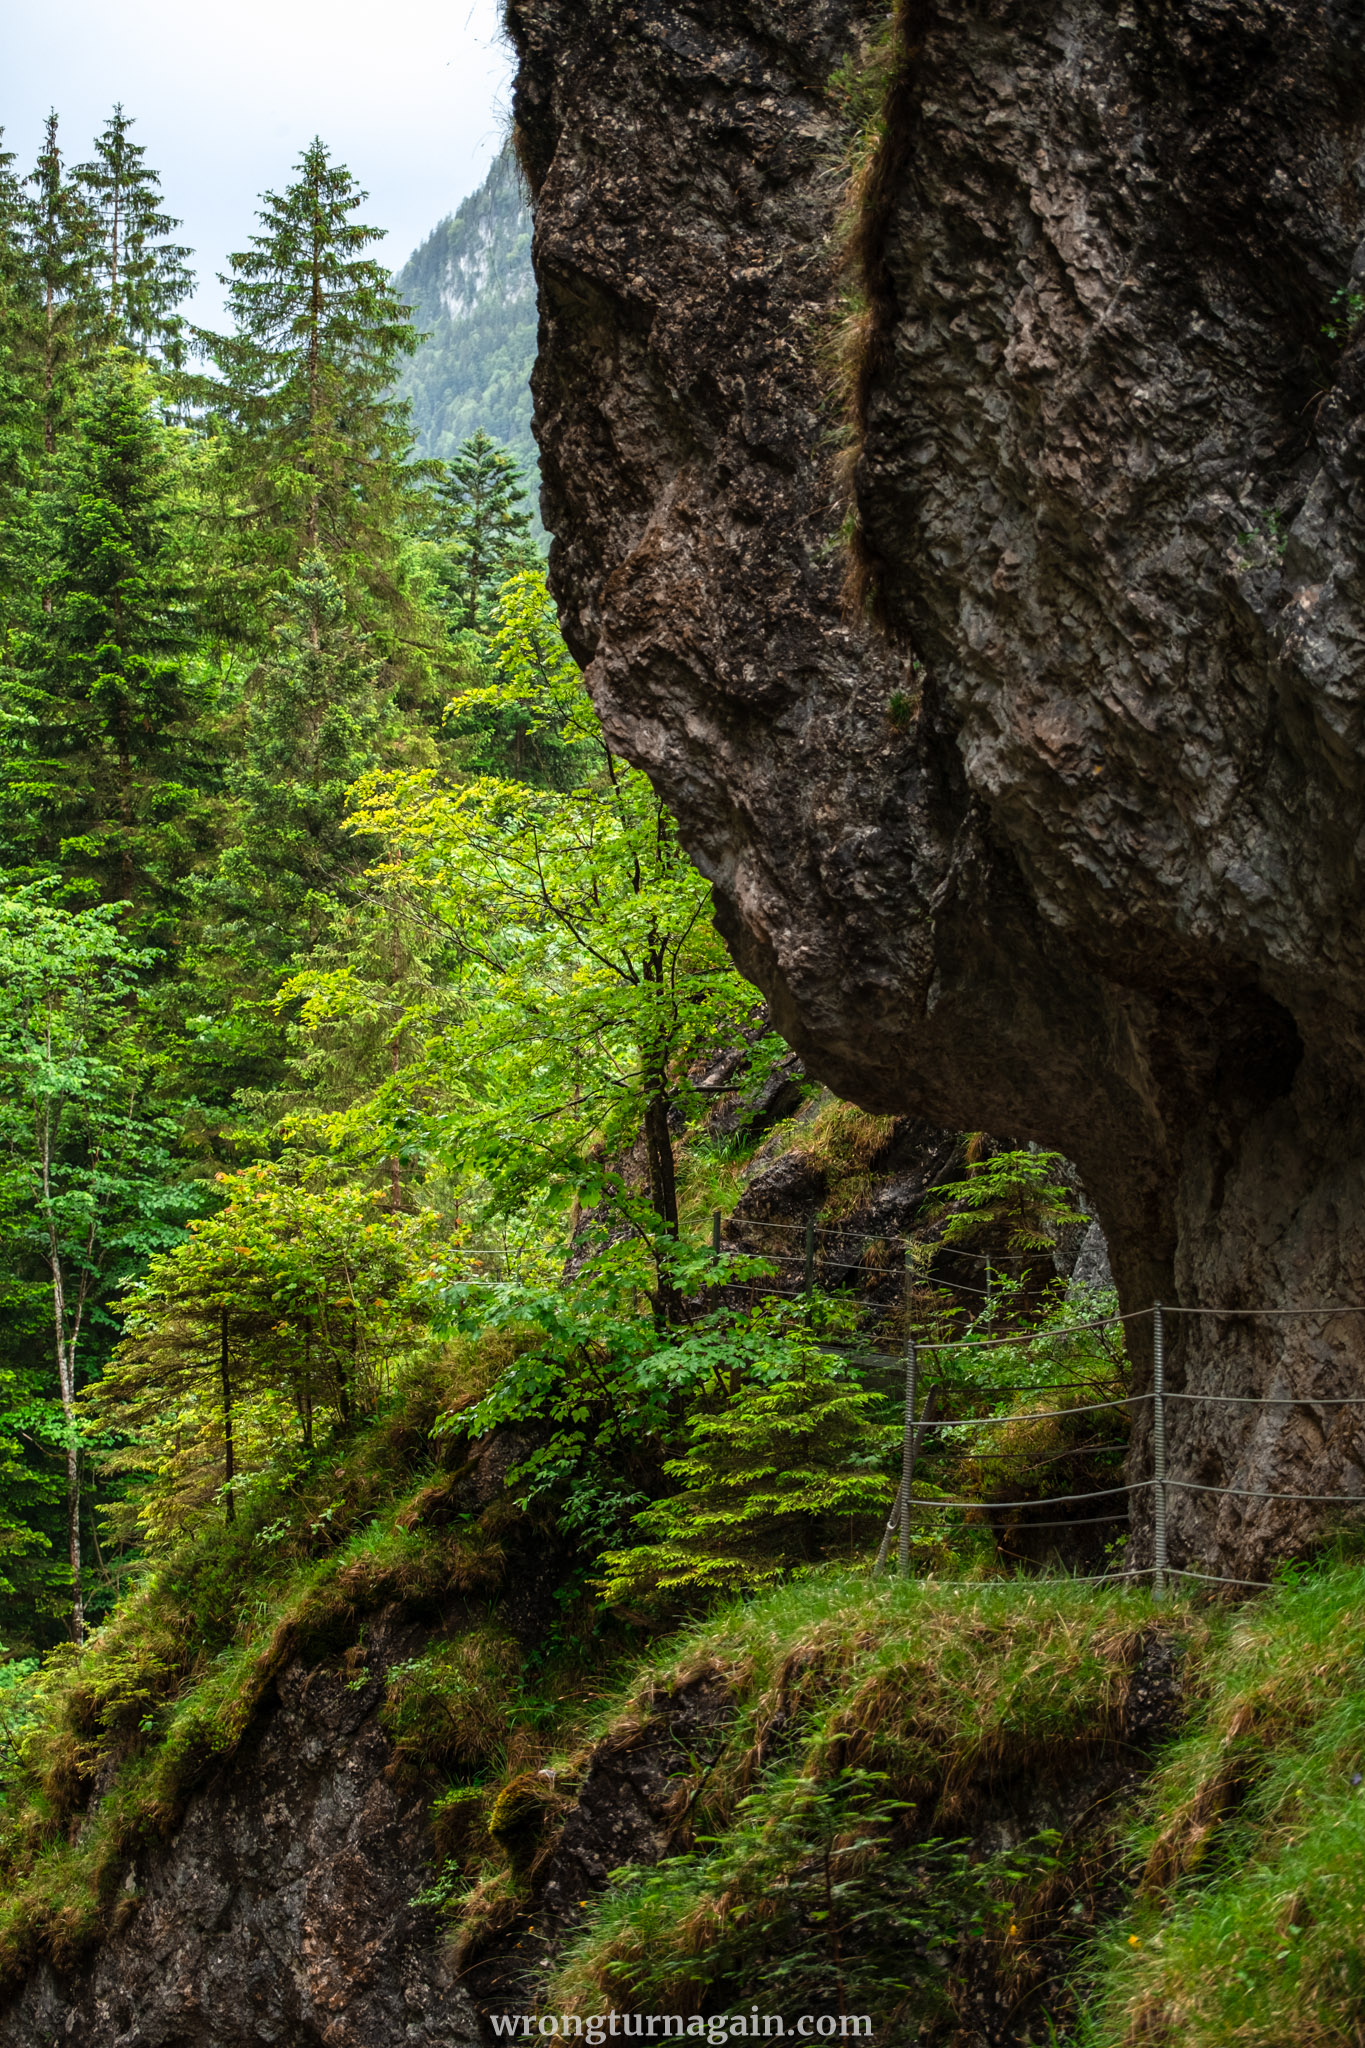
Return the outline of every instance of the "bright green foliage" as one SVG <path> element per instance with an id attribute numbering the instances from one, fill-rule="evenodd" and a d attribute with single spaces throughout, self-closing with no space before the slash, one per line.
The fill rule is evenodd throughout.
<path id="1" fill-rule="evenodd" d="M 88 197 L 99 243 L 93 267 L 103 305 L 107 338 L 146 355 L 155 351 L 171 364 L 183 360 L 183 321 L 175 310 L 193 288 L 193 276 L 185 266 L 191 250 L 168 239 L 181 222 L 161 210 L 159 175 L 145 163 L 146 147 L 130 140 L 132 120 L 117 103 L 95 143 L 95 157 L 75 169 L 73 176 Z"/>
<path id="2" fill-rule="evenodd" d="M 483 1397 L 448 1425 L 478 1439 L 505 1425 L 534 1436 L 534 1444 L 509 1477 L 515 1496 L 525 1504 L 553 1501 L 560 1526 L 592 1553 L 622 1541 L 632 1519 L 664 1485 L 663 1462 L 680 1435 L 683 1417 L 699 1404 L 712 1408 L 743 1382 L 764 1386 L 800 1378 L 809 1361 L 796 1311 L 697 1309 L 683 1327 L 670 1327 L 639 1313 L 628 1269 L 623 1280 L 609 1273 L 575 1289 L 445 1279 L 446 1258 L 434 1260 L 431 1296 L 443 1325 L 473 1336 L 502 1331 L 512 1340 L 512 1353 Z M 711 1268 L 705 1254 L 680 1252 L 676 1278 L 690 1290 L 748 1274 L 755 1262 Z"/>
<path id="3" fill-rule="evenodd" d="M 600 733 L 594 720 L 583 717 L 584 701 L 579 671 L 563 640 L 540 563 L 514 571 L 500 587 L 482 643 L 474 643 L 487 681 L 468 683 L 448 711 L 447 732 L 456 738 L 464 770 L 567 789 L 593 772 L 601 758 Z"/>
<path id="4" fill-rule="evenodd" d="M 330 1189 L 263 1165 L 219 1180 L 225 1204 L 213 1217 L 193 1221 L 187 1240 L 157 1258 L 127 1293 L 123 1305 L 127 1336 L 91 1399 L 95 1413 L 129 1440 L 107 1463 L 112 1470 L 148 1474 L 137 1508 L 142 1529 L 153 1544 L 165 1546 L 221 1493 L 230 1516 L 235 1486 L 278 1459 L 291 1412 L 302 1452 L 311 1452 L 319 1424 L 369 1413 L 391 1386 L 399 1363 L 420 1344 L 426 1313 L 413 1289 L 432 1249 L 432 1217 L 383 1211 L 379 1198 L 349 1187 Z"/>
<path id="5" fill-rule="evenodd" d="M 348 620 L 344 590 L 326 557 L 316 551 L 288 578 L 274 605 L 273 646 L 248 678 L 240 762 L 229 773 L 229 788 L 238 808 L 241 836 L 225 851 L 211 889 L 219 943 L 235 948 L 252 980 L 252 965 L 274 975 L 326 929 L 334 898 L 355 887 L 367 852 L 345 829 L 349 790 L 388 750 L 394 726 L 386 668 L 363 629 Z"/>
<path id="6" fill-rule="evenodd" d="M 1021 1258 L 1033 1253 L 1050 1253 L 1066 1229 L 1085 1225 L 1090 1220 L 1075 1205 L 1069 1184 L 1063 1177 L 1066 1161 L 1055 1151 L 994 1152 L 987 1158 L 970 1164 L 965 1180 L 938 1185 L 924 1213 L 941 1224 L 944 1243 L 970 1245 L 990 1237 L 1002 1241 L 1008 1252 Z"/>
<path id="7" fill-rule="evenodd" d="M 166 1125 L 148 1109 L 149 1068 L 131 1000 L 148 957 L 121 938 L 111 912 L 101 908 L 74 914 L 57 909 L 32 890 L 0 899 L 0 1217 L 15 1280 L 43 1286 L 50 1301 L 47 1345 L 63 1424 L 53 1433 L 64 1449 L 67 1478 L 67 1534 L 75 1639 L 82 1635 L 81 1446 L 75 1407 L 88 1321 L 107 1293 L 142 1259 L 175 1238 L 187 1204 L 170 1176 Z"/>
<path id="8" fill-rule="evenodd" d="M 485 776 L 451 790 L 429 775 L 374 780 L 364 791 L 355 824 L 388 842 L 387 873 L 441 920 L 460 968 L 467 1011 L 451 1038 L 429 1054 L 443 1064 L 450 1103 L 440 1136 L 452 1163 L 485 1183 L 489 1213 L 504 1216 L 568 1197 L 602 1200 L 655 1260 L 655 1305 L 666 1318 L 676 1312 L 676 1289 L 668 1269 L 679 1218 L 669 1111 L 687 1095 L 686 1067 L 751 1013 L 752 995 L 731 966 L 709 919 L 709 890 L 678 844 L 675 828 L 645 779 L 600 749 L 597 770 L 567 790 L 539 789 L 505 777 Z M 519 619 L 509 620 L 498 682 L 456 701 L 522 707 L 566 749 L 589 747 L 596 725 L 572 664 L 559 648 L 540 649 Z M 634 1198 L 623 1176 L 593 1164 L 632 1146 L 643 1130 L 647 1201 Z"/>
<path id="9" fill-rule="evenodd" d="M 212 407 L 224 440 L 225 474 L 232 491 L 228 514 L 246 563 L 268 579 L 320 552 L 344 588 L 364 587 L 391 602 L 395 596 L 396 527 L 409 490 L 404 464 L 412 440 L 404 406 L 390 396 L 398 365 L 418 341 L 382 264 L 362 254 L 380 233 L 352 218 L 365 196 L 344 166 L 332 162 L 323 143 L 316 139 L 298 160 L 298 178 L 282 192 L 264 194 L 260 228 L 248 250 L 233 255 L 225 285 L 236 329 L 230 336 L 199 332 L 198 340 L 219 371 L 218 382 L 205 381 L 199 395 Z"/>
<path id="10" fill-rule="evenodd" d="M 798 1566 L 813 1564 L 833 1550 L 859 1550 L 892 1501 L 893 1485 L 880 1469 L 898 1432 L 874 1419 L 884 1403 L 837 1373 L 828 1360 L 811 1352 L 792 1361 L 797 1370 L 774 1385 L 745 1384 L 717 1410 L 694 1415 L 689 1427 L 689 1451 L 663 1467 L 678 1488 L 640 1513 L 635 1523 L 648 1542 L 604 1558 L 604 1598 L 624 1601 L 649 1592 L 708 1594 L 770 1586 Z"/>
<path id="11" fill-rule="evenodd" d="M 193 722 L 204 707 L 202 668 L 194 662 L 194 619 L 180 545 L 179 439 L 162 424 L 150 375 L 134 356 L 116 350 L 103 359 L 79 407 L 76 430 L 62 443 L 42 509 L 43 602 L 17 648 L 3 798 L 8 862 L 45 865 L 98 896 L 135 903 L 144 922 L 157 921 L 173 906 L 206 824 L 203 798 L 204 749 Z"/>

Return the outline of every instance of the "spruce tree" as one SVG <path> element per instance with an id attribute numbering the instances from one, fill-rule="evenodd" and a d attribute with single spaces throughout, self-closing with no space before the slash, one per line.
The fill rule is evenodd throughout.
<path id="1" fill-rule="evenodd" d="M 95 158 L 77 167 L 72 175 L 87 198 L 95 227 L 93 271 L 98 281 L 107 337 L 149 356 L 154 350 L 172 364 L 183 360 L 183 321 L 175 310 L 193 287 L 193 275 L 185 266 L 191 250 L 169 239 L 180 220 L 160 210 L 160 175 L 145 164 L 146 147 L 130 140 L 131 119 L 117 103 L 95 145 Z"/>
<path id="2" fill-rule="evenodd" d="M 540 557 L 531 534 L 531 518 L 522 473 L 513 457 L 481 429 L 465 440 L 442 474 L 433 496 L 432 531 L 443 545 L 437 568 L 442 606 L 454 627 L 489 634 L 494 628 L 494 606 L 502 586 L 517 572 L 538 566 Z"/>
<path id="3" fill-rule="evenodd" d="M 36 281 L 25 234 L 27 211 L 22 185 L 14 170 L 14 153 L 0 149 L 0 648 L 4 648 L 15 625 L 30 607 L 33 578 L 27 562 L 25 500 L 40 431 L 31 345 L 36 333 Z"/>
<path id="4" fill-rule="evenodd" d="M 43 150 L 26 183 L 34 189 L 26 204 L 24 226 L 36 292 L 28 347 L 36 357 L 43 446 L 51 454 L 75 406 L 78 377 L 99 325 L 99 306 L 94 277 L 96 222 L 78 183 L 64 172 L 55 111 L 46 121 Z"/>
<path id="5" fill-rule="evenodd" d="M 388 760 L 393 723 L 388 675 L 368 636 L 348 619 L 344 590 L 322 553 L 312 553 L 278 596 L 272 651 L 250 678 L 242 758 L 231 779 L 241 821 L 238 842 L 223 854 L 213 890 L 220 936 L 250 982 L 275 974 L 312 945 L 329 925 L 335 899 L 347 895 L 374 850 L 347 831 L 348 791 L 364 774 Z"/>
<path id="6" fill-rule="evenodd" d="M 362 586 L 391 601 L 396 596 L 396 530 L 413 481 L 405 463 L 412 442 L 406 407 L 390 396 L 401 358 L 412 353 L 419 339 L 381 264 L 362 253 L 381 233 L 352 218 L 366 195 L 316 138 L 298 162 L 298 178 L 282 192 L 262 195 L 261 228 L 248 250 L 231 256 L 231 273 L 223 277 L 236 330 L 229 336 L 196 330 L 200 345 L 220 373 L 199 386 L 225 437 L 226 469 L 240 508 L 233 514 L 264 587 L 282 568 L 295 572 L 307 556 L 322 555 L 346 592 Z"/>
<path id="7" fill-rule="evenodd" d="M 195 686 L 191 655 L 195 629 L 179 556 L 176 439 L 160 420 L 150 372 L 126 351 L 112 351 L 100 366 L 52 468 L 43 510 L 45 553 L 42 604 L 21 639 L 8 694 L 13 724 L 1 769 L 0 820 L 7 865 L 41 864 L 106 900 L 125 899 L 153 918 L 174 899 L 191 857 L 198 798 L 193 789 Z"/>

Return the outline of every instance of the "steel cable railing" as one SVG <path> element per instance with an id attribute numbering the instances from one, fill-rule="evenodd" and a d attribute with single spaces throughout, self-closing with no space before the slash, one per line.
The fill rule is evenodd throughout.
<path id="1" fill-rule="evenodd" d="M 1154 1599 L 1163 1599 L 1167 1578 L 1266 1591 L 1274 1582 L 1206 1572 L 1169 1562 L 1166 1517 L 1168 1495 L 1173 1491 L 1232 1499 L 1363 1508 L 1365 1493 L 1315 1493 L 1209 1484 L 1170 1476 L 1166 1469 L 1165 1406 L 1171 1400 L 1254 1407 L 1365 1408 L 1365 1395 L 1316 1396 L 1312 1394 L 1229 1395 L 1165 1389 L 1165 1319 L 1169 1314 L 1328 1318 L 1343 1314 L 1365 1313 L 1365 1306 L 1349 1304 L 1267 1309 L 1174 1309 L 1159 1303 L 1148 1309 L 1066 1326 L 1065 1331 L 1034 1331 L 995 1339 L 979 1338 L 924 1345 L 907 1338 L 907 1393 L 903 1476 L 886 1534 L 898 1527 L 903 1569 L 908 1571 L 911 1517 L 940 1510 L 978 1513 L 1072 1505 L 1123 1492 L 1129 1499 L 1145 1490 L 1153 1494 L 1153 1561 L 1151 1566 L 1077 1579 L 1078 1584 L 1151 1578 Z M 932 1429 L 945 1442 L 956 1432 L 963 1434 L 1025 1421 L 1055 1419 L 1119 1408 L 1130 1410 L 1151 1403 L 1153 1447 L 1151 1476 L 1119 1487 L 1012 1501 L 947 1499 L 914 1494 L 913 1475 L 920 1444 Z M 931 1412 L 942 1383 L 934 1383 L 919 1422 L 914 1422 L 919 1359 L 923 1354 L 1035 1344 L 1050 1338 L 1149 1318 L 1153 1326 L 1153 1382 L 1150 1391 L 1066 1408 L 954 1420 Z M 1034 1529 L 1087 1526 L 1125 1518 L 1127 1508 L 1109 1515 L 1021 1523 L 1007 1533 L 1025 1534 Z M 1037 1393 L 1042 1387 L 1022 1386 L 994 1392 Z M 1056 1455 L 1097 1455 L 1093 1445 Z M 979 1586 L 983 1581 L 945 1582 L 934 1580 L 935 1585 Z M 886 1549 L 885 1537 L 873 1574 L 880 1568 Z"/>

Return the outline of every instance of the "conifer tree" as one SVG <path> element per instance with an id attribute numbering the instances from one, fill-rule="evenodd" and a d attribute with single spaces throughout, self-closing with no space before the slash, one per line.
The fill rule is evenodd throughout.
<path id="1" fill-rule="evenodd" d="M 366 195 L 317 138 L 298 161 L 298 178 L 281 193 L 266 192 L 250 249 L 231 256 L 231 274 L 223 277 L 236 330 L 230 336 L 197 331 L 199 343 L 220 374 L 199 387 L 220 421 L 226 443 L 227 471 L 243 509 L 234 516 L 264 577 L 294 570 L 310 555 L 321 554 L 345 591 L 360 584 L 391 600 L 395 594 L 396 528 L 414 478 L 404 465 L 412 443 L 406 406 L 390 397 L 400 359 L 413 352 L 419 339 L 381 264 L 363 253 L 380 233 L 352 218 Z"/>
<path id="2" fill-rule="evenodd" d="M 124 899 L 152 916 L 170 902 L 190 861 L 185 840 L 197 802 L 187 771 L 196 750 L 188 727 L 197 703 L 190 655 L 195 631 L 177 544 L 176 441 L 158 416 L 150 373 L 127 352 L 113 351 L 98 369 L 55 464 L 45 508 L 46 554 L 42 607 L 22 640 L 9 695 L 17 735 L 1 764 L 0 809 L 8 863 L 28 865 L 36 857 L 109 900 Z"/>
<path id="3" fill-rule="evenodd" d="M 0 148 L 0 645 L 4 642 L 31 600 L 32 575 L 26 572 L 25 491 L 37 446 L 39 420 L 33 377 L 32 343 L 36 333 L 36 287 L 25 231 L 27 209 L 22 185 L 14 170 L 14 153 Z"/>
<path id="4" fill-rule="evenodd" d="M 175 310 L 193 287 L 193 275 L 185 266 L 191 250 L 169 239 L 180 220 L 160 210 L 160 175 L 145 163 L 146 147 L 130 140 L 131 119 L 117 103 L 95 145 L 95 156 L 72 173 L 88 200 L 95 225 L 94 271 L 103 308 L 106 336 L 146 355 L 155 350 L 173 364 L 183 360 L 183 321 Z"/>
<path id="5" fill-rule="evenodd" d="M 446 467 L 434 493 L 433 531 L 445 545 L 437 570 L 444 610 L 456 628 L 489 634 L 499 590 L 513 575 L 539 565 L 539 553 L 531 536 L 531 517 L 521 472 L 513 457 L 481 429 L 467 439 Z"/>
<path id="6" fill-rule="evenodd" d="M 240 839 L 223 855 L 213 893 L 231 940 L 251 978 L 279 970 L 315 939 L 328 922 L 331 903 L 362 870 L 371 851 L 345 829 L 349 790 L 361 777 L 388 757 L 392 695 L 383 663 L 364 632 L 347 619 L 344 592 L 329 563 L 317 551 L 305 558 L 278 598 L 273 650 L 250 678 L 243 758 L 232 780 L 240 817 Z"/>
<path id="7" fill-rule="evenodd" d="M 25 231 L 36 291 L 31 345 L 36 356 L 44 448 L 51 453 L 74 405 L 77 376 L 99 323 L 99 309 L 93 274 L 96 228 L 93 214 L 76 181 L 64 172 L 55 111 L 46 121 L 43 150 L 26 182 L 33 190 L 26 207 Z"/>

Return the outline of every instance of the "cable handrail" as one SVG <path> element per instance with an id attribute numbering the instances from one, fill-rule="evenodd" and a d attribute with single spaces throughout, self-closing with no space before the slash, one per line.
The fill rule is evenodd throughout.
<path id="1" fill-rule="evenodd" d="M 1108 1578 L 1151 1577 L 1153 1599 L 1163 1599 L 1168 1577 L 1197 1585 L 1273 1591 L 1274 1582 L 1172 1565 L 1167 1555 L 1166 1504 L 1170 1490 L 1208 1497 L 1312 1506 L 1365 1507 L 1365 1492 L 1306 1492 L 1200 1482 L 1167 1476 L 1163 1412 L 1167 1400 L 1271 1409 L 1365 1409 L 1365 1394 L 1332 1396 L 1298 1392 L 1263 1395 L 1210 1393 L 1189 1389 L 1165 1390 L 1164 1315 L 1238 1316 L 1281 1320 L 1365 1313 L 1365 1304 L 1220 1309 L 1153 1304 L 1151 1308 L 1069 1325 L 1065 1329 L 992 1338 L 977 1332 L 960 1340 L 920 1344 L 907 1338 L 907 1415 L 912 1412 L 917 1363 L 921 1354 L 1005 1348 L 1075 1332 L 1116 1327 L 1149 1315 L 1153 1320 L 1152 1387 L 1143 1393 L 1051 1409 L 955 1420 L 928 1414 L 916 1435 L 937 1429 L 939 1443 L 951 1455 L 956 1434 L 1018 1421 L 1056 1419 L 1153 1403 L 1153 1476 L 1104 1489 L 1014 1501 L 939 1499 L 916 1494 L 908 1472 L 895 1512 L 902 1520 L 902 1571 L 908 1569 L 910 1520 L 914 1512 L 939 1509 L 985 1516 L 1085 1503 L 1124 1494 L 1124 1508 L 1093 1516 L 1024 1521 L 995 1531 L 997 1543 L 1040 1529 L 1089 1527 L 1122 1520 L 1138 1494 L 1148 1490 L 1155 1495 L 1154 1563 L 1126 1573 L 1094 1575 L 1076 1583 L 1099 1583 Z M 1121 1445 L 1064 1448 L 1056 1459 L 1121 1449 Z M 987 1463 L 989 1453 L 957 1452 L 969 1461 Z M 1029 1394 L 1042 1388 L 996 1388 L 993 1393 Z M 958 1382 L 934 1382 L 945 1393 Z M 963 1587 L 984 1583 L 964 1580 Z"/>
<path id="2" fill-rule="evenodd" d="M 1054 1341 L 1088 1331 L 1118 1326 L 1153 1316 L 1155 1312 L 1151 1307 L 1109 1317 L 1065 1325 L 1060 1329 L 1029 1332 L 998 1338 L 973 1337 L 930 1343 L 917 1343 L 916 1349 L 920 1354 L 965 1349 L 992 1349 Z"/>
<path id="3" fill-rule="evenodd" d="M 1365 1506 L 1365 1493 L 1354 1495 L 1338 1493 L 1328 1494 L 1304 1494 L 1231 1487 L 1210 1486 L 1202 1483 L 1168 1478 L 1163 1482 L 1167 1488 L 1205 1493 L 1228 1497 L 1309 1503 Z"/>
<path id="4" fill-rule="evenodd" d="M 1148 1479 L 1127 1482 L 1111 1487 L 1088 1492 L 1010 1501 L 980 1500 L 958 1500 L 912 1496 L 912 1507 L 917 1508 L 942 1508 L 983 1510 L 1059 1505 L 1074 1501 L 1082 1501 L 1111 1497 L 1121 1493 L 1130 1494 L 1153 1486 L 1156 1481 Z"/>
<path id="5" fill-rule="evenodd" d="M 1290 1406 L 1339 1407 L 1365 1404 L 1365 1395 L 1336 1397 L 1321 1397 L 1305 1393 L 1278 1396 L 1222 1395 L 1183 1391 L 1164 1390 L 1164 1400 L 1266 1406 Z"/>
<path id="6" fill-rule="evenodd" d="M 1126 1408 L 1153 1399 L 1151 1391 L 1144 1394 L 1125 1396 L 1110 1400 L 1051 1410 L 1030 1410 L 1015 1414 L 975 1418 L 936 1418 L 929 1426 L 941 1432 L 950 1429 L 968 1430 L 1028 1421 L 1067 1417 L 1117 1408 Z M 954 1386 L 952 1382 L 938 1382 L 941 1391 Z M 1022 1388 L 1015 1390 L 993 1390 L 1027 1392 L 1033 1390 Z"/>
<path id="7" fill-rule="evenodd" d="M 1274 1317 L 1329 1316 L 1341 1314 L 1365 1313 L 1365 1304 L 1346 1304 L 1316 1307 L 1247 1307 L 1227 1308 L 1163 1304 L 1163 1311 L 1169 1314 L 1209 1316 L 1257 1316 Z"/>

